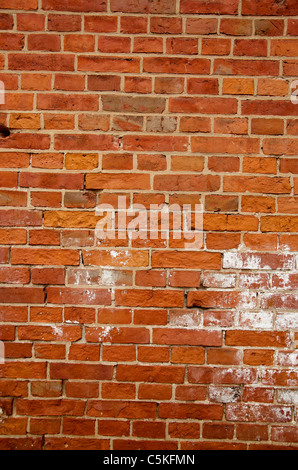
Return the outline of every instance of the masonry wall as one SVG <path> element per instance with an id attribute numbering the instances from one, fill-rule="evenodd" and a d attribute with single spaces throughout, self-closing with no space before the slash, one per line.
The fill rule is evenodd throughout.
<path id="1" fill-rule="evenodd" d="M 298 182 L 297 137 L 298 127 L 294 80 L 298 77 L 298 2 L 291 0 L 0 0 L 0 79 L 5 85 L 5 103 L 1 105 L 1 123 L 10 128 L 11 135 L 0 139 L 0 284 L 0 336 L 4 357 L 0 366 L 0 449 L 180 449 L 297 449 L 297 367 L 298 325 L 297 314 Z M 167 238 L 118 238 L 99 240 L 94 230 L 101 217 L 95 209 L 102 202 L 117 206 L 118 196 L 127 197 L 127 204 L 173 204 L 203 205 L 203 246 L 185 247 L 186 239 Z"/>

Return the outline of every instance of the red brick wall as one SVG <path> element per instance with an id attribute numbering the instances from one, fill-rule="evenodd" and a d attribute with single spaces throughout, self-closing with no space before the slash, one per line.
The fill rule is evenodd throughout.
<path id="1" fill-rule="evenodd" d="M 1 122 L 10 128 L 10 137 L 1 138 L 0 205 L 0 335 L 5 356 L 0 367 L 0 449 L 8 449 L 230 449 L 297 449 L 297 329 L 297 252 L 298 242 L 297 113 L 293 83 L 298 76 L 298 0 L 0 0 L 0 78 L 5 86 L 5 103 L 1 105 Z M 170 239 L 98 239 L 94 230 L 100 218 L 95 208 L 102 203 L 115 204 L 119 195 L 126 196 L 129 203 L 150 204 L 203 204 L 204 238 L 201 248 L 186 249 L 184 240 Z"/>

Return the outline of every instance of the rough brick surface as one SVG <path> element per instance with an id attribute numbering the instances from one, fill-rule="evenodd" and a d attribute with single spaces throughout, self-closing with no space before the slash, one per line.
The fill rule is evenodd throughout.
<path id="1" fill-rule="evenodd" d="M 290 95 L 297 89 L 298 0 L 0 0 L 0 78 L 5 88 L 5 103 L 0 104 L 0 124 L 10 127 L 10 137 L 0 136 L 0 346 L 4 345 L 4 360 L 0 356 L 0 449 L 195 450 L 298 449 L 297 425 L 298 347 L 297 291 L 298 239 L 298 106 Z M 175 238 L 175 217 L 170 217 L 170 236 L 116 237 L 99 241 L 97 229 L 103 214 L 96 209 L 101 203 L 117 206 L 118 196 L 126 198 L 125 205 L 141 204 L 148 209 L 151 204 L 203 205 L 203 243 L 186 248 L 187 238 Z"/>

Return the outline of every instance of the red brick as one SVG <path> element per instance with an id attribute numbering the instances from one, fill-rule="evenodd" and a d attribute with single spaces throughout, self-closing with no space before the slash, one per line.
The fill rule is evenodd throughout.
<path id="1" fill-rule="evenodd" d="M 81 29 L 81 22 L 82 20 L 80 15 L 76 15 L 68 14 L 67 15 L 61 14 L 49 13 L 48 16 L 48 30 L 53 31 L 66 31 L 64 32 L 80 31 Z"/>
<path id="2" fill-rule="evenodd" d="M 270 0 L 264 4 L 259 2 L 256 0 L 244 0 L 242 7 L 242 14 L 246 15 L 265 16 L 271 16 L 278 15 L 276 16 L 290 15 L 290 16 L 298 14 L 298 10 L 296 2 L 293 0 L 287 0 L 281 3 L 279 1 L 278 3 L 273 0 Z"/>
<path id="3" fill-rule="evenodd" d="M 208 14 L 230 14 L 232 15 L 237 13 L 238 7 L 238 0 L 233 0 L 227 4 L 224 0 L 206 2 L 205 0 L 182 0 L 180 6 L 180 12 L 183 13 Z"/>
<path id="4" fill-rule="evenodd" d="M 111 11 L 129 13 L 167 13 L 171 14 L 176 12 L 176 1 L 174 0 L 128 0 L 111 0 Z"/>
<path id="5" fill-rule="evenodd" d="M 87 12 L 91 11 L 92 12 L 96 11 L 97 12 L 102 12 L 106 11 L 107 7 L 107 0 L 101 0 L 98 1 L 94 0 L 81 0 L 77 1 L 71 0 L 72 1 L 64 0 L 43 0 L 43 9 L 47 10 L 66 11 Z"/>

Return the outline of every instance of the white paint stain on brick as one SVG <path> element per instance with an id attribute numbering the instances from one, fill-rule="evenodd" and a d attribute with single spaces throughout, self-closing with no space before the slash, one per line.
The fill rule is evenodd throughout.
<path id="1" fill-rule="evenodd" d="M 290 279 L 290 275 L 289 273 L 285 273 L 283 274 L 278 274 L 275 276 L 278 280 L 279 282 L 279 287 L 273 286 L 272 289 L 281 289 L 279 288 L 289 289 L 291 288 Z"/>
<path id="2" fill-rule="evenodd" d="M 246 288 L 250 288 L 252 284 L 258 285 L 262 285 L 260 284 L 264 283 L 264 274 L 252 273 L 244 273 L 240 275 L 239 282 L 239 287 Z"/>
<path id="3" fill-rule="evenodd" d="M 112 334 L 119 332 L 119 328 L 115 327 L 107 326 L 102 328 L 101 332 L 99 332 L 98 336 L 98 340 L 101 342 L 111 342 L 112 336 Z"/>
<path id="4" fill-rule="evenodd" d="M 222 387 L 210 386 L 209 389 L 209 396 L 211 400 L 216 402 L 223 403 L 229 403 L 238 402 L 240 398 L 241 394 L 240 388 L 238 387 Z"/>
<path id="5" fill-rule="evenodd" d="M 275 328 L 279 330 L 290 329 L 298 329 L 298 314 L 295 310 L 294 312 L 280 313 L 277 314 L 275 322 Z"/>
<path id="6" fill-rule="evenodd" d="M 114 285 L 116 284 L 117 276 L 117 272 L 116 272 L 112 270 L 103 269 L 101 275 L 101 283 L 104 285 Z"/>
<path id="7" fill-rule="evenodd" d="M 287 386 L 289 387 L 294 386 L 297 384 L 298 372 L 295 374 L 293 370 L 284 370 L 282 371 L 283 377 L 283 383 Z M 277 370 L 275 369 L 267 369 L 269 370 L 265 371 L 266 375 L 266 381 L 269 383 L 274 383 L 276 379 Z"/>
<path id="8" fill-rule="evenodd" d="M 298 365 L 298 351 L 286 352 L 288 351 L 280 351 L 278 354 L 278 355 L 277 363 L 280 365 L 284 367 L 291 367 L 296 369 L 296 368 Z"/>
<path id="9" fill-rule="evenodd" d="M 233 252 L 226 252 L 228 253 L 224 253 L 223 260 L 223 268 L 228 269 L 262 269 L 261 266 L 260 258 L 257 256 L 253 255 L 249 255 L 244 260 L 242 255 L 241 253 Z"/>
<path id="10" fill-rule="evenodd" d="M 258 312 L 239 312 L 239 326 L 243 328 L 269 330 L 273 328 L 274 316 L 273 312 L 270 312 L 262 310 Z"/>
<path id="11" fill-rule="evenodd" d="M 197 328 L 201 325 L 202 317 L 201 319 L 201 314 L 199 310 L 194 310 L 196 311 L 184 312 L 180 313 L 182 314 L 175 314 L 170 316 L 170 321 L 171 325 L 179 326 L 184 328 L 187 329 L 193 329 Z"/>
<path id="12" fill-rule="evenodd" d="M 207 273 L 205 276 L 203 283 L 204 287 L 210 287 L 227 288 L 231 288 L 235 287 L 236 281 L 236 275 L 234 274 L 212 273 Z"/>
<path id="13" fill-rule="evenodd" d="M 61 327 L 56 326 L 58 325 L 53 325 L 52 327 L 53 333 L 54 331 L 55 336 L 62 336 L 63 332 L 63 328 Z"/>
<path id="14" fill-rule="evenodd" d="M 277 390 L 277 401 L 280 403 L 291 404 L 298 405 L 298 390 L 290 389 L 285 389 L 280 390 Z"/>

